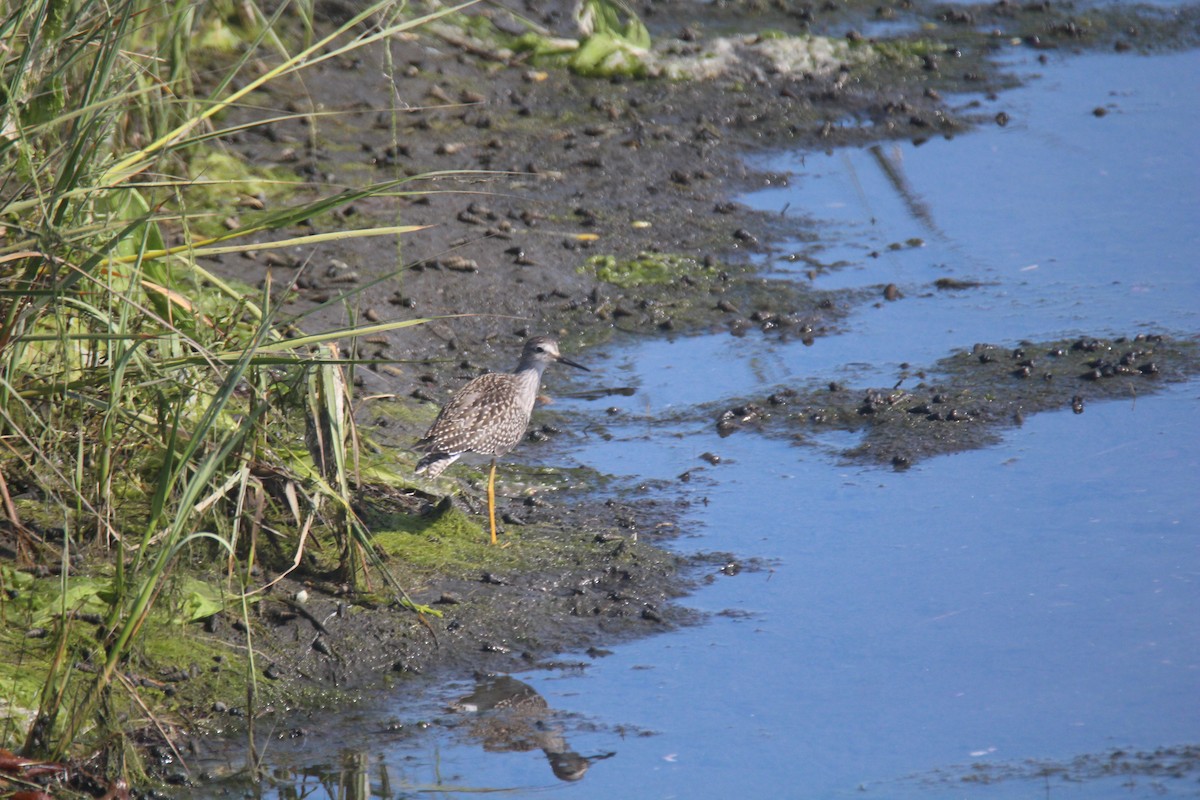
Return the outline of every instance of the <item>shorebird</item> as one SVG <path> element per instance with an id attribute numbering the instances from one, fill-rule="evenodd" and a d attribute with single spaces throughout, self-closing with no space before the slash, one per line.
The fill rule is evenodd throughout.
<path id="1" fill-rule="evenodd" d="M 496 544 L 495 493 L 496 459 L 511 451 L 523 437 L 536 401 L 543 371 L 552 363 L 562 363 L 588 372 L 588 368 L 560 355 L 557 343 L 552 337 L 538 336 L 526 341 L 516 369 L 510 373 L 488 373 L 474 379 L 458 390 L 441 410 L 425 436 L 417 442 L 417 449 L 425 453 L 414 468 L 417 474 L 426 473 L 434 479 L 466 452 L 491 456 L 487 495 L 492 544 Z"/>

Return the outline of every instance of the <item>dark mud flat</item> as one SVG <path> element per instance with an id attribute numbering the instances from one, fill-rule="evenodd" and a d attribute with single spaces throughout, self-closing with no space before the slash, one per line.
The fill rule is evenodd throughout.
<path id="1" fill-rule="evenodd" d="M 345 209 L 337 220 L 312 220 L 315 229 L 370 223 L 431 226 L 399 243 L 358 240 L 321 249 L 214 265 L 218 272 L 255 284 L 270 271 L 281 301 L 312 331 L 346 323 L 347 308 L 372 321 L 461 314 L 363 342 L 346 342 L 342 351 L 394 363 L 359 373 L 359 394 L 385 398 L 361 405 L 360 423 L 404 484 L 416 459 L 410 448 L 451 391 L 484 369 L 509 369 L 524 336 L 552 332 L 571 356 L 587 363 L 586 345 L 627 337 L 708 332 L 812 338 L 840 329 L 849 310 L 878 296 L 878 291 L 819 292 L 802 283 L 760 277 L 752 259 L 785 236 L 820 236 L 803 218 L 758 213 L 729 201 L 736 192 L 785 179 L 752 171 L 741 159 L 747 152 L 767 147 L 813 148 L 955 134 L 981 122 L 963 93 L 997 92 L 1013 83 L 987 60 L 999 43 L 1022 37 L 1030 47 L 1100 47 L 1131 50 L 1162 45 L 1157 30 L 1194 38 L 1196 27 L 1143 22 L 1136 37 L 1107 16 L 1078 20 L 1049 7 L 964 6 L 959 17 L 939 6 L 916 4 L 892 12 L 907 21 L 939 26 L 890 45 L 874 66 L 788 74 L 747 63 L 709 81 L 587 79 L 494 53 L 489 43 L 423 33 L 357 60 L 320 65 L 290 92 L 278 87 L 261 104 L 313 114 L 244 133 L 237 147 L 253 163 L 283 165 L 320 184 L 352 186 L 439 171 L 439 178 L 413 178 L 411 195 L 372 198 Z M 380 598 L 351 597 L 337 584 L 280 584 L 259 611 L 265 625 L 256 638 L 266 678 L 302 686 L 352 689 L 410 673 L 520 670 L 561 652 L 662 630 L 696 617 L 674 602 L 721 559 L 684 559 L 656 547 L 679 526 L 683 509 L 654 492 L 616 502 L 599 477 L 524 470 L 510 460 L 501 504 L 510 547 L 490 550 L 478 525 L 480 483 L 363 487 L 361 511 L 412 598 L 443 613 L 420 618 Z M 713 28 L 795 25 L 797 31 L 859 31 L 876 20 L 876 4 L 821 9 L 783 4 L 784 12 L 712 20 Z M 933 420 L 936 389 L 909 404 L 867 397 L 873 416 L 928 422 L 907 444 L 872 447 L 862 458 L 907 461 L 938 450 L 948 420 Z M 691 38 L 683 3 L 644 6 L 655 36 Z M 412 541 L 448 548 L 440 564 L 410 561 Z M 1010 376 L 1022 366 L 1004 351 L 1002 393 L 1036 383 Z M 974 404 L 963 413 L 1010 419 L 1027 405 L 1018 399 L 984 415 Z M 563 34 L 570 26 L 562 14 L 533 8 L 531 15 Z M 572 429 L 571 419 L 546 428 L 535 412 L 536 439 Z M 574 378 L 569 387 L 594 390 L 596 379 Z M 861 419 L 861 391 L 845 411 Z M 537 453 L 528 441 L 513 454 L 518 459 Z M 550 375 L 550 392 L 563 389 L 565 377 Z"/>
<path id="2" fill-rule="evenodd" d="M 427 512 L 431 523 L 438 523 L 437 539 L 472 539 L 451 545 L 464 553 L 458 561 L 431 568 L 404 563 L 398 556 L 387 562 L 415 602 L 432 607 L 434 614 L 417 615 L 393 604 L 384 592 L 377 597 L 350 596 L 345 587 L 313 581 L 281 583 L 256 611 L 263 628 L 255 646 L 265 655 L 264 672 L 271 680 L 300 679 L 339 690 L 375 684 L 382 675 L 401 678 L 440 670 L 507 672 L 536 666 L 553 653 L 586 648 L 598 638 L 614 642 L 697 620 L 698 616 L 673 602 L 694 584 L 696 569 L 710 563 L 724 565 L 718 556 L 683 558 L 653 545 L 669 531 L 679 508 L 652 500 L 633 505 L 570 503 L 531 510 L 498 554 L 487 555 L 486 535 L 448 499 Z M 359 511 L 375 529 L 385 529 L 398 507 L 412 500 L 375 491 Z M 414 534 L 381 534 L 385 540 Z M 455 525 L 447 525 L 445 517 L 457 517 Z M 240 698 L 226 698 L 231 709 Z"/>
<path id="3" fill-rule="evenodd" d="M 1174 780 L 1192 777 L 1200 766 L 1200 748 L 1187 745 L 1164 747 L 1149 751 L 1132 751 L 1117 749 L 1102 753 L 1084 755 L 1067 762 L 1040 761 L 1031 759 L 1022 763 L 1002 764 L 984 764 L 978 763 L 955 770 L 941 770 L 933 774 L 912 776 L 908 780 L 928 789 L 950 785 L 994 785 L 1005 781 L 1062 780 L 1077 783 L 1102 779 L 1123 779 L 1130 788 L 1138 786 L 1137 780 Z"/>
<path id="4" fill-rule="evenodd" d="M 770 30 L 846 37 L 869 54 L 795 72 L 748 58 L 705 80 L 583 78 L 561 69 L 543 69 L 459 30 L 448 38 L 425 32 L 354 59 L 320 64 L 289 88 L 277 83 L 260 105 L 301 115 L 241 134 L 238 152 L 253 163 L 283 166 L 318 185 L 354 187 L 413 175 L 403 196 L 370 198 L 309 226 L 323 229 L 370 223 L 430 226 L 395 243 L 367 239 L 215 265 L 222 274 L 256 284 L 270 271 L 281 298 L 309 330 L 345 323 L 348 305 L 372 321 L 465 314 L 344 346 L 343 352 L 406 362 L 363 378 L 365 392 L 389 391 L 435 402 L 482 369 L 508 369 L 525 335 L 559 333 L 569 351 L 616 338 L 721 330 L 810 338 L 840 329 L 847 311 L 879 296 L 875 291 L 818 291 L 803 282 L 763 278 L 754 264 L 755 255 L 772 252 L 782 237 L 818 240 L 821 231 L 798 213 L 767 214 L 730 202 L 738 192 L 786 181 L 786 176 L 756 172 L 742 160 L 749 153 L 786 147 L 798 151 L 952 135 L 999 120 L 979 118 L 973 98 L 1015 85 L 989 58 L 1018 39 L 1037 49 L 1112 48 L 1137 52 L 1197 41 L 1200 31 L 1194 12 L 1091 10 L 1085 15 L 1051 7 L 965 6 L 955 14 L 938 5 L 908 4 L 887 13 L 870 4 L 774 4 L 735 11 L 717 3 L 698 20 L 692 3 L 652 3 L 641 9 L 655 37 L 702 51 L 711 35 Z M 558 4 L 530 4 L 521 13 L 562 35 L 573 35 L 573 24 Z M 879 19 L 919 30 L 884 41 L 852 33 Z M 406 448 L 427 420 L 423 417 L 382 435 Z M 481 11 L 501 30 L 517 23 L 493 7 Z M 336 20 L 340 6 L 325 3 L 323 13 Z"/>
<path id="5" fill-rule="evenodd" d="M 1011 348 L 981 343 L 938 362 L 929 372 L 913 369 L 890 388 L 853 389 L 836 383 L 822 388 L 780 387 L 768 395 L 722 409 L 717 415 L 716 429 L 723 436 L 747 429 L 787 435 L 802 443 L 807 435 L 833 430 L 862 432 L 862 442 L 841 454 L 848 460 L 887 463 L 902 469 L 931 456 L 983 447 L 996 442 L 1005 429 L 1021 424 L 1026 415 L 1068 406 L 1081 415 L 1090 401 L 1129 399 L 1156 391 L 1165 384 L 1186 380 L 1200 373 L 1200 350 L 1194 340 L 1171 341 L 1160 335 L 1145 335 L 1109 340 L 1091 337 L 1053 342 L 1023 342 Z M 916 380 L 911 389 L 902 386 Z"/>

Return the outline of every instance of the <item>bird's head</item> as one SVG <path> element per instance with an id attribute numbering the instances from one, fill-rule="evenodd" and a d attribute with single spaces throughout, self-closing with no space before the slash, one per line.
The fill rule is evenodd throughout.
<path id="1" fill-rule="evenodd" d="M 535 367 L 542 369 L 553 363 L 561 363 L 590 372 L 588 368 L 561 355 L 556 339 L 545 336 L 535 336 L 526 341 L 521 358 L 521 367 Z"/>

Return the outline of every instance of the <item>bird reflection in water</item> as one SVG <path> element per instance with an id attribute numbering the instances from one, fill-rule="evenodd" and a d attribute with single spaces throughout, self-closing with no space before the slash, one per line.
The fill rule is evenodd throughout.
<path id="1" fill-rule="evenodd" d="M 552 721 L 553 711 L 542 696 L 529 685 L 506 675 L 488 675 L 477 678 L 475 690 L 470 694 L 450 704 L 451 710 L 470 715 L 467 725 L 467 735 L 480 741 L 487 752 L 527 752 L 537 748 L 543 751 L 555 777 L 565 781 L 577 781 L 583 778 L 592 762 L 614 756 L 612 752 L 586 757 L 571 750 L 560 727 Z"/>

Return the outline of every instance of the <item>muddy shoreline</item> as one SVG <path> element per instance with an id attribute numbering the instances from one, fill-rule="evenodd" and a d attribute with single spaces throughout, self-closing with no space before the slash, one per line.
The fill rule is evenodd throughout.
<path id="1" fill-rule="evenodd" d="M 739 192 L 787 180 L 749 167 L 745 156 L 770 148 L 816 149 L 963 134 L 973 125 L 1006 123 L 977 117 L 973 98 L 1014 85 L 989 59 L 1000 47 L 1136 49 L 1170 45 L 1142 18 L 1137 36 L 1121 14 L 1086 26 L 1049 6 L 963 6 L 959 18 L 939 6 L 904 6 L 886 20 L 936 24 L 919 37 L 937 42 L 939 55 L 896 58 L 877 70 L 835 70 L 828 74 L 775 74 L 750 67 L 707 81 L 595 79 L 490 56 L 487 50 L 422 33 L 358 60 L 324 64 L 261 105 L 314 113 L 242 134 L 236 152 L 250 162 L 282 165 L 329 188 L 441 171 L 441 177 L 413 181 L 413 195 L 373 198 L 343 210 L 337 220 L 312 220 L 315 229 L 371 223 L 430 226 L 398 243 L 372 239 L 211 265 L 218 273 L 255 285 L 270 277 L 278 298 L 307 331 L 333 328 L 349 321 L 441 317 L 428 324 L 341 346 L 343 352 L 390 363 L 357 372 L 362 430 L 399 479 L 395 485 L 362 487 L 359 511 L 376 533 L 460 542 L 461 548 L 439 565 L 407 563 L 402 542 L 384 556 L 412 597 L 443 614 L 421 619 L 381 597 L 354 596 L 342 585 L 317 579 L 283 580 L 256 609 L 259 667 L 271 688 L 260 714 L 325 703 L 410 675 L 505 673 L 551 663 L 557 653 L 582 651 L 701 620 L 679 599 L 704 580 L 726 579 L 746 567 L 721 554 L 680 555 L 665 546 L 687 523 L 687 499 L 665 486 L 615 486 L 610 478 L 539 467 L 580 434 L 550 409 L 535 413 L 534 434 L 507 461 L 500 488 L 507 547 L 497 552 L 462 543 L 485 534 L 479 526 L 482 483 L 477 467 L 456 468 L 434 485 L 412 479 L 413 443 L 454 388 L 486 369 L 508 369 L 526 336 L 556 334 L 572 357 L 587 363 L 587 346 L 639 337 L 711 332 L 812 339 L 840 331 L 849 310 L 886 299 L 888 287 L 832 293 L 758 275 L 755 258 L 779 253 L 785 239 L 817 239 L 821 232 L 800 211 L 766 215 L 730 201 Z M 844 36 L 878 23 L 876 6 L 847 4 L 820 11 L 784 3 L 749 18 L 714 11 L 707 28 L 792 26 Z M 845 393 L 843 413 L 931 423 L 915 436 L 941 436 L 949 420 L 909 412 L 933 401 L 929 396 L 894 403 L 884 391 L 868 415 L 860 410 L 871 394 Z M 944 448 L 884 437 L 885 446 L 857 458 L 902 467 Z M 687 36 L 686 4 L 658 3 L 641 8 L 655 36 Z M 988 392 L 1003 384 L 1027 391 L 1012 342 L 986 363 Z M 1175 348 L 1129 380 L 1196 374 L 1195 347 Z M 220 730 L 239 726 L 245 698 L 198 699 L 196 709 Z M 548 393 L 607 389 L 602 377 L 549 374 Z M 997 426 L 1060 401 L 1039 401 L 974 416 Z M 217 618 L 208 632 L 230 642 L 241 637 L 236 620 Z M 548 11 L 540 21 L 566 34 L 569 21 Z M 378 279 L 370 289 L 339 304 L 339 292 Z M 986 445 L 992 427 L 977 430 L 965 447 Z M 1126 378 L 1107 375 L 1092 382 L 1110 388 Z M 815 399 L 797 419 L 811 423 Z M 729 408 L 707 410 L 717 425 Z"/>

